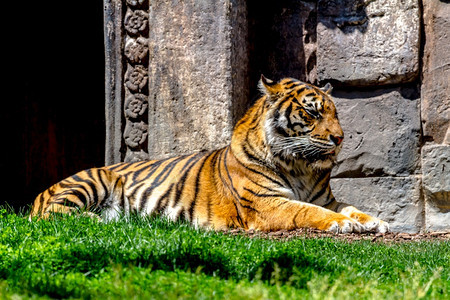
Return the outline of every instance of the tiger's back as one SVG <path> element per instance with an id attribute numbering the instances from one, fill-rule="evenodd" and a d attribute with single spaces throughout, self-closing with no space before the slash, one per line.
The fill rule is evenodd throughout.
<path id="1" fill-rule="evenodd" d="M 308 227 L 341 232 L 388 231 L 387 223 L 367 215 L 350 206 L 337 202 L 332 194 L 329 184 L 331 170 L 341 146 L 343 133 L 338 121 L 336 111 L 328 92 L 288 77 L 276 83 L 262 77 L 261 84 L 264 94 L 247 112 L 234 128 L 231 145 L 218 150 L 159 160 L 124 163 L 82 171 L 54 185 L 39 195 L 35 200 L 30 217 L 38 216 L 44 218 L 55 212 L 74 213 L 82 209 L 82 213 L 108 220 L 116 218 L 121 214 L 136 213 L 142 215 L 161 214 L 173 220 L 185 219 L 196 226 L 217 229 L 237 227 L 246 229 L 273 230 Z"/>

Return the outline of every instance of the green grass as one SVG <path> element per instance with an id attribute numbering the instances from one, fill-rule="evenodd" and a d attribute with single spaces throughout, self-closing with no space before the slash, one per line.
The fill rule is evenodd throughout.
<path id="1" fill-rule="evenodd" d="M 417 299 L 421 298 L 448 299 L 450 287 L 450 245 L 449 241 L 433 242 L 415 242 L 389 245 L 364 241 L 350 243 L 329 239 L 298 239 L 287 241 L 275 241 L 227 235 L 210 231 L 196 230 L 183 223 L 173 223 L 157 218 L 150 219 L 134 217 L 104 224 L 88 218 L 64 216 L 51 221 L 29 222 L 22 216 L 0 208 L 0 299 L 57 298 L 111 299 L 122 298 L 147 299 L 291 299 L 295 298 L 316 299 Z"/>

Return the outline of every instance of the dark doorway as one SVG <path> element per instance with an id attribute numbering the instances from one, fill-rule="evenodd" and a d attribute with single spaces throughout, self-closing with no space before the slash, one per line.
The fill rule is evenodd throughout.
<path id="1" fill-rule="evenodd" d="M 27 209 L 38 193 L 60 180 L 80 170 L 104 164 L 105 119 L 104 114 L 104 57 L 103 34 L 103 0 L 97 0 L 86 4 L 60 1 L 50 2 L 30 1 L 21 8 L 20 21 L 15 21 L 16 26 L 10 34 L 12 39 L 10 61 L 12 71 L 7 76 L 9 95 L 3 102 L 3 107 L 0 111 L 0 118 L 3 131 L 0 166 L 3 188 L 0 205 L 7 203 L 17 210 L 21 208 Z"/>

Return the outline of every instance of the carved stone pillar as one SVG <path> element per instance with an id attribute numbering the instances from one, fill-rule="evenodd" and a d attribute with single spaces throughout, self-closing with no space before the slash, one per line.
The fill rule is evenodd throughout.
<path id="1" fill-rule="evenodd" d="M 104 0 L 105 8 L 106 86 L 106 117 L 107 123 L 106 146 L 106 163 L 110 164 L 122 161 L 134 161 L 151 158 L 161 158 L 224 146 L 229 143 L 233 125 L 246 109 L 248 96 L 247 71 L 247 51 L 246 2 L 241 0 L 232 1 L 228 0 L 200 1 Z"/>

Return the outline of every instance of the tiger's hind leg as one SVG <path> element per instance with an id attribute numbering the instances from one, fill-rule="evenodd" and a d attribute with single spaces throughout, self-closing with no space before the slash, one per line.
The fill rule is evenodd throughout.
<path id="1" fill-rule="evenodd" d="M 76 214 L 96 218 L 100 220 L 103 219 L 96 213 L 100 213 L 105 220 L 110 220 L 118 217 L 122 211 L 126 213 L 129 211 L 129 205 L 124 196 L 124 178 L 116 173 L 112 171 L 102 168 L 95 168 L 82 171 L 57 183 L 45 191 L 38 195 L 34 202 L 29 218 L 31 221 L 34 216 L 45 219 L 56 213 L 69 214 Z"/>
<path id="2" fill-rule="evenodd" d="M 92 212 L 88 211 L 83 211 L 78 207 L 71 207 L 66 205 L 53 202 L 47 207 L 47 208 L 39 217 L 39 218 L 44 219 L 49 219 L 57 214 L 65 214 L 70 215 L 75 214 L 88 217 L 102 221 L 101 217 L 98 215 Z M 30 222 L 32 218 L 30 214 Z"/>

